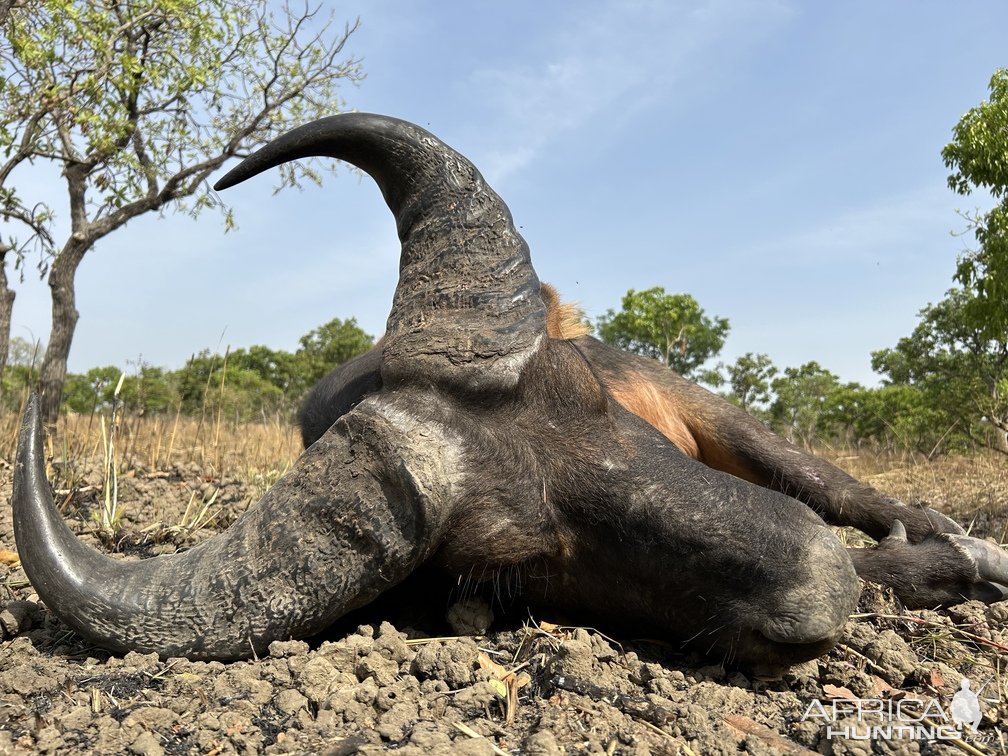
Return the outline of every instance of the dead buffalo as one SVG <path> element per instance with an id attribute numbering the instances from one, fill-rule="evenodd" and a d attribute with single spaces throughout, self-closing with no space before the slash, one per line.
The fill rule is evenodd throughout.
<path id="1" fill-rule="evenodd" d="M 377 115 L 344 113 L 291 131 L 246 159 L 216 185 L 223 189 L 289 160 L 320 154 L 346 160 L 374 177 L 394 215 L 402 245 L 400 275 L 384 337 L 376 349 L 337 369 L 313 391 L 301 414 L 308 447 L 286 476 L 228 530 L 184 553 L 134 562 L 116 561 L 79 543 L 55 509 L 45 473 L 38 403 L 30 402 L 21 433 L 13 500 L 16 541 L 26 573 L 46 606 L 80 634 L 106 649 L 229 660 L 264 651 L 272 640 L 311 636 L 426 565 L 454 574 L 513 575 L 526 600 L 646 627 L 742 665 L 785 665 L 822 654 L 836 642 L 859 594 L 858 576 L 891 586 L 908 607 L 936 606 L 968 599 L 1000 600 L 1008 583 L 1008 560 L 1000 549 L 964 535 L 959 525 L 930 509 L 906 507 L 792 446 L 734 407 L 650 360 L 621 352 L 565 327 L 562 309 L 551 290 L 541 286 L 507 207 L 468 160 L 416 125 Z M 876 548 L 845 549 L 827 524 L 853 525 L 880 541 Z"/>

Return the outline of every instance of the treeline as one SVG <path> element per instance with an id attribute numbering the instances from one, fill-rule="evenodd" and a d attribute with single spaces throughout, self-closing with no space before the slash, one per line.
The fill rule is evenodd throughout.
<path id="1" fill-rule="evenodd" d="M 892 450 L 909 450 L 931 455 L 939 453 L 962 452 L 984 447 L 1005 451 L 1002 432 L 977 411 L 961 385 L 943 388 L 938 380 L 926 383 L 910 382 L 896 383 L 889 380 L 879 387 L 867 387 L 855 382 L 842 382 L 838 376 L 814 361 L 778 371 L 765 355 L 745 354 L 728 369 L 735 380 L 726 379 L 724 395 L 794 443 L 807 447 L 829 445 L 846 447 L 867 445 Z M 740 364 L 757 361 L 763 361 L 764 372 L 756 375 Z M 752 402 L 754 392 L 760 396 Z"/>
<path id="2" fill-rule="evenodd" d="M 83 374 L 68 374 L 63 397 L 63 410 L 84 414 L 107 410 L 115 400 L 125 411 L 143 414 L 179 412 L 196 416 L 207 413 L 239 422 L 282 416 L 290 417 L 304 393 L 331 368 L 369 349 L 374 343 L 373 337 L 361 329 L 354 318 L 343 320 L 337 318 L 302 336 L 297 350 L 293 352 L 258 346 L 215 353 L 205 350 L 191 357 L 183 368 L 171 370 L 142 363 L 135 364 L 125 372 L 118 366 L 94 367 Z M 26 391 L 35 386 L 38 379 L 38 357 L 42 350 L 19 337 L 11 341 L 8 367 L 4 374 L 2 397 L 7 409 L 16 409 Z"/>

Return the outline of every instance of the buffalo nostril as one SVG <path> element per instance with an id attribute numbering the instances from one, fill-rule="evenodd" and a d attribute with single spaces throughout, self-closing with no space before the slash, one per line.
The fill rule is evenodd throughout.
<path id="1" fill-rule="evenodd" d="M 776 616 L 768 620 L 760 629 L 760 633 L 770 640 L 778 643 L 802 645 L 813 644 L 835 639 L 839 636 L 844 625 L 844 621 L 838 622 L 828 612 L 804 617 L 797 617 L 782 615 Z"/>

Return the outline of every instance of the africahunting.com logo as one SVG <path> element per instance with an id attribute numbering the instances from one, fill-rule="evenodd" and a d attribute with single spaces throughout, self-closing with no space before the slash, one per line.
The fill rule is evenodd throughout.
<path id="1" fill-rule="evenodd" d="M 865 698 L 834 698 L 825 702 L 813 699 L 802 716 L 801 721 L 817 722 L 826 727 L 826 739 L 867 740 L 879 739 L 956 740 L 971 742 L 997 742 L 996 733 L 978 733 L 982 713 L 981 702 L 996 703 L 998 699 L 980 698 L 989 681 L 975 691 L 969 678 L 963 678 L 947 709 L 937 699 L 921 699 L 908 697 L 883 699 Z"/>

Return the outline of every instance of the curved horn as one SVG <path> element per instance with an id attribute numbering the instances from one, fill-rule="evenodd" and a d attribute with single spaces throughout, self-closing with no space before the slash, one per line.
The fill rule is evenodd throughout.
<path id="1" fill-rule="evenodd" d="M 352 412 L 298 459 L 292 469 L 227 531 L 183 553 L 130 562 L 112 559 L 80 543 L 57 512 L 45 475 L 39 402 L 31 397 L 21 429 L 12 501 L 16 542 L 25 572 L 42 600 L 64 622 L 97 645 L 117 651 L 134 650 L 195 658 L 233 659 L 264 651 L 272 640 L 311 635 L 405 577 L 430 552 L 445 511 L 449 474 L 441 465 L 437 443 L 430 444 L 430 427 L 411 426 L 404 412 L 382 412 L 380 403 L 370 402 Z"/>
<path id="2" fill-rule="evenodd" d="M 374 114 L 348 113 L 325 118 L 290 131 L 255 152 L 217 182 L 215 189 L 224 189 L 287 161 L 312 156 L 327 156 L 348 161 L 373 176 L 395 217 L 402 246 L 399 281 L 387 325 L 383 351 L 382 377 L 387 386 L 412 377 L 456 383 L 468 389 L 500 391 L 514 386 L 522 366 L 538 345 L 545 328 L 545 309 L 539 294 L 540 284 L 531 263 L 528 246 L 515 229 L 508 207 L 486 183 L 472 163 L 425 130 L 407 122 Z"/>

